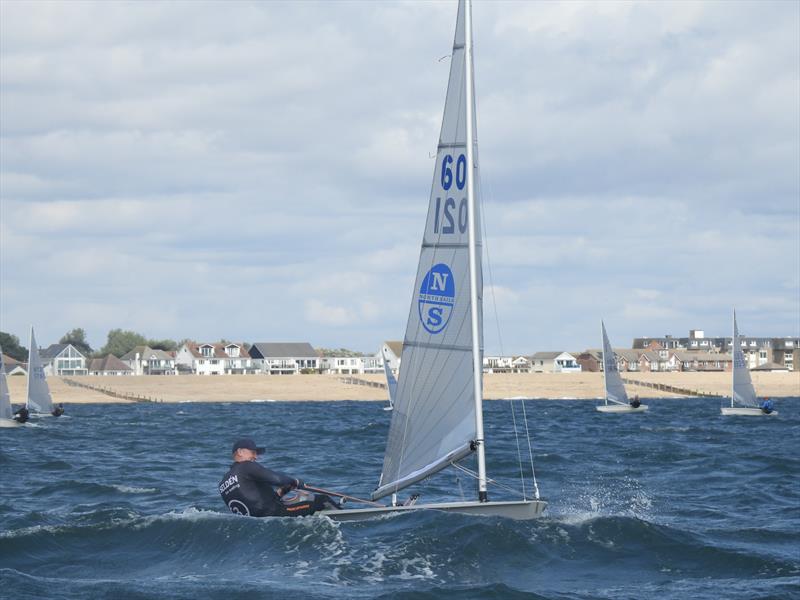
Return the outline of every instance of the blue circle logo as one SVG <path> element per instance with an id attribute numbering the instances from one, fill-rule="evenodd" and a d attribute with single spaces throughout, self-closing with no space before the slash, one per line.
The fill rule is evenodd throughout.
<path id="1" fill-rule="evenodd" d="M 432 334 L 439 334 L 446 326 L 452 313 L 455 300 L 455 285 L 453 276 L 449 266 L 442 262 L 433 266 L 427 273 L 423 279 L 419 295 L 419 312 L 420 320 L 425 330 Z"/>

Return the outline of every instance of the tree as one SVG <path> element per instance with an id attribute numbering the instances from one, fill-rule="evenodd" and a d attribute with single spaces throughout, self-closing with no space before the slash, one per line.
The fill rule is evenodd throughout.
<path id="1" fill-rule="evenodd" d="M 22 362 L 26 362 L 28 358 L 28 349 L 20 345 L 19 338 L 15 335 L 0 331 L 0 347 L 3 353 L 14 359 Z"/>
<path id="2" fill-rule="evenodd" d="M 83 328 L 77 328 L 68 332 L 60 339 L 59 343 L 66 344 L 71 344 L 80 352 L 85 356 L 90 356 L 93 352 L 92 348 L 86 340 L 86 335 Z"/>
<path id="3" fill-rule="evenodd" d="M 100 351 L 101 355 L 113 354 L 119 358 L 133 349 L 137 346 L 147 345 L 148 341 L 143 335 L 132 331 L 127 331 L 120 329 L 113 329 L 108 333 L 106 345 Z"/>
<path id="4" fill-rule="evenodd" d="M 169 352 L 170 351 L 174 351 L 178 349 L 178 344 L 174 340 L 168 339 L 164 339 L 162 340 L 149 340 L 147 343 L 148 346 L 154 349 L 158 349 Z"/>

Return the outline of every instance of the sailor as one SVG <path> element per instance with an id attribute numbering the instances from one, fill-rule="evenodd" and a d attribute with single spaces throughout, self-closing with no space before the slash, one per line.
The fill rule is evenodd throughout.
<path id="1" fill-rule="evenodd" d="M 20 408 L 14 412 L 14 418 L 17 422 L 22 424 L 26 423 L 29 419 L 30 415 L 28 408 L 24 405 Z"/>
<path id="2" fill-rule="evenodd" d="M 774 405 L 772 401 L 768 398 L 764 398 L 764 400 L 760 403 L 760 407 L 763 413 L 768 414 L 772 413 L 774 409 Z"/>
<path id="3" fill-rule="evenodd" d="M 233 444 L 232 452 L 234 462 L 219 484 L 219 490 L 224 502 L 233 513 L 248 516 L 262 517 L 271 516 L 297 516 L 310 515 L 318 511 L 329 508 L 340 508 L 328 495 L 316 494 L 303 490 L 304 485 L 302 481 L 279 472 L 267 469 L 256 462 L 257 456 L 264 453 L 264 448 L 258 447 L 252 439 L 242 437 Z"/>
<path id="4" fill-rule="evenodd" d="M 629 402 L 632 408 L 636 408 L 640 407 L 641 403 L 638 394 L 635 394 L 633 399 Z"/>
<path id="5" fill-rule="evenodd" d="M 58 417 L 64 414 L 64 412 L 63 403 L 59 403 L 56 407 L 54 407 L 51 413 L 53 417 Z"/>

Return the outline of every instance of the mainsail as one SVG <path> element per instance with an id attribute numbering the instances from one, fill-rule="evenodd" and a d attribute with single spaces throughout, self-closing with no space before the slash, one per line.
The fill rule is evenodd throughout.
<path id="1" fill-rule="evenodd" d="M 604 324 L 601 320 L 601 325 L 603 348 L 603 362 L 606 400 L 618 404 L 628 404 L 628 398 L 620 375 L 616 358 L 612 348 L 609 342 Z"/>
<path id="2" fill-rule="evenodd" d="M 384 367 L 389 397 L 389 408 L 393 408 L 396 396 L 397 380 L 392 372 L 389 360 L 388 352 L 384 347 L 383 352 Z"/>
<path id="3" fill-rule="evenodd" d="M 49 414 L 52 410 L 52 402 L 48 385 L 46 380 L 34 334 L 33 328 L 31 328 L 28 366 L 28 376 L 27 405 L 29 409 L 37 412 Z"/>
<path id="4" fill-rule="evenodd" d="M 737 405 L 748 407 L 758 407 L 757 397 L 752 383 L 750 373 L 744 357 L 739 336 L 735 310 L 734 309 L 733 320 L 733 330 L 732 349 L 733 355 L 733 376 L 731 406 Z"/>
<path id="5" fill-rule="evenodd" d="M 13 419 L 13 414 L 8 387 L 5 370 L 2 357 L 2 349 L 0 349 L 0 419 Z"/>
<path id="6" fill-rule="evenodd" d="M 481 369 L 475 370 L 474 341 L 482 349 L 482 290 L 480 220 L 478 209 L 468 201 L 468 182 L 478 183 L 478 163 L 473 89 L 467 90 L 471 76 L 467 71 L 467 31 L 465 2 L 460 0 L 445 105 L 425 230 L 404 341 L 400 372 L 380 482 L 372 497 L 378 499 L 419 481 L 469 454 L 474 448 L 479 433 L 476 421 L 476 390 L 480 390 Z M 475 252 L 470 262 L 470 227 L 473 235 Z M 476 298 L 477 319 L 472 319 L 472 295 Z M 476 294 L 470 290 L 470 274 L 475 277 Z M 467 139 L 472 139 L 472 152 L 467 151 Z M 468 173 L 470 153 L 472 157 L 472 173 Z M 467 132 L 468 114 L 471 121 L 471 132 Z M 472 211 L 475 223 L 468 222 Z"/>

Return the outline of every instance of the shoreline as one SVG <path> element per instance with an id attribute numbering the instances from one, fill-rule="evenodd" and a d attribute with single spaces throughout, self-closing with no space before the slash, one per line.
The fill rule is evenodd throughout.
<path id="1" fill-rule="evenodd" d="M 178 403 L 189 402 L 344 401 L 364 401 L 387 402 L 387 391 L 381 388 L 343 383 L 344 375 L 234 375 L 212 376 L 182 375 L 176 376 L 86 376 L 68 378 L 79 383 L 107 389 L 115 393 L 149 398 L 153 402 Z M 603 373 L 564 373 L 484 374 L 484 396 L 486 400 L 531 399 L 568 400 L 595 400 L 603 398 Z M 624 373 L 626 379 L 647 383 L 667 385 L 729 398 L 731 373 L 727 372 L 702 373 L 697 372 L 657 373 Z M 781 398 L 800 397 L 800 371 L 786 373 L 752 372 L 754 386 L 760 397 Z M 132 403 L 136 401 L 112 397 L 95 390 L 69 386 L 61 377 L 47 377 L 53 401 L 67 404 L 86 403 Z M 672 393 L 626 383 L 629 395 L 639 394 L 643 398 L 684 398 L 689 394 Z M 24 402 L 26 391 L 25 377 L 8 377 L 11 402 L 17 404 Z M 384 375 L 356 375 L 357 379 L 384 384 Z"/>

